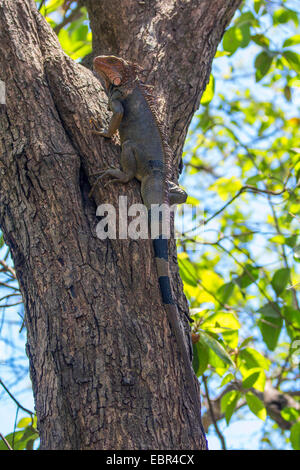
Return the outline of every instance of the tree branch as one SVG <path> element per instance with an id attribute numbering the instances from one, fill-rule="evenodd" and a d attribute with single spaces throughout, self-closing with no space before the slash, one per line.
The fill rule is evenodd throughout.
<path id="1" fill-rule="evenodd" d="M 205 389 L 205 392 L 208 404 L 209 410 L 210 415 L 215 429 L 218 436 L 220 440 L 222 448 L 222 450 L 226 450 L 226 446 L 224 437 L 220 430 L 219 429 L 214 411 L 214 408 L 211 401 L 207 384 L 207 379 L 205 375 L 203 375 L 203 381 Z"/>

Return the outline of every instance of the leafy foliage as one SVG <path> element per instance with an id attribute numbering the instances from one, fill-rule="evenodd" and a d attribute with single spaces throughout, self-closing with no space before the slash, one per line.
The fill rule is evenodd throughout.
<path id="1" fill-rule="evenodd" d="M 298 134 L 299 120 L 295 111 L 297 98 L 296 89 L 299 84 L 298 25 L 300 16 L 285 1 L 278 4 L 261 0 L 245 2 L 225 33 L 215 59 L 211 80 L 204 94 L 202 104 L 194 119 L 185 150 L 184 158 L 186 169 L 182 183 L 193 189 L 191 200 L 202 208 L 204 213 L 204 228 L 200 236 L 196 230 L 187 230 L 184 239 L 179 240 L 179 265 L 193 320 L 194 368 L 198 377 L 204 374 L 212 397 L 204 396 L 204 404 L 209 398 L 220 405 L 220 412 L 209 420 L 210 424 L 224 417 L 228 425 L 234 415 L 247 416 L 248 409 L 264 422 L 270 413 L 267 407 L 267 382 L 280 391 L 296 393 L 295 381 L 299 373 L 298 360 L 291 361 L 291 349 L 300 338 L 299 320 L 300 316 L 297 286 L 299 279 L 299 225 L 300 213 L 299 182 L 300 154 Z M 290 442 L 294 449 L 299 448 L 299 423 L 292 424 L 291 415 L 285 414 Z M 261 441 L 264 445 L 273 446 L 266 427 Z M 298 413 L 299 403 L 295 399 L 293 412 Z M 285 433 L 280 426 L 277 433 Z"/>
<path id="2" fill-rule="evenodd" d="M 36 427 L 36 417 L 33 418 L 22 418 L 18 423 L 16 427 L 18 430 L 15 429 L 12 433 L 8 434 L 5 438 L 7 443 L 0 439 L 0 450 L 33 450 L 34 442 L 39 439 L 39 436 Z M 9 445 L 11 449 L 7 446 Z"/>
<path id="3" fill-rule="evenodd" d="M 74 60 L 84 57 L 92 51 L 92 34 L 89 29 L 87 12 L 85 7 L 80 6 L 80 2 L 74 2 L 66 0 L 52 0 L 45 2 L 37 0 L 36 1 L 40 6 L 40 11 L 57 34 L 61 45 L 64 51 Z"/>

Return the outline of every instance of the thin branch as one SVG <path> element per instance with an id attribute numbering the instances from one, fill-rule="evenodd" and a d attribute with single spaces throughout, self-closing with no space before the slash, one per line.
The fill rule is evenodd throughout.
<path id="1" fill-rule="evenodd" d="M 0 384 L 12 399 L 20 409 L 21 409 L 27 413 L 30 414 L 31 418 L 33 418 L 34 414 L 33 412 L 26 408 L 22 406 L 18 400 L 16 399 L 5 385 L 1 379 L 0 380 Z"/>
<path id="2" fill-rule="evenodd" d="M 22 295 L 18 293 L 14 293 L 12 294 L 8 294 L 0 298 L 0 302 L 4 300 L 5 299 L 7 299 L 14 296 L 18 296 Z"/>
<path id="3" fill-rule="evenodd" d="M 206 165 L 196 165 L 188 162 L 188 163 L 185 164 L 185 167 L 189 167 L 197 170 L 198 171 L 203 171 L 210 174 L 215 178 L 219 178 L 219 176 L 214 172 L 214 168 L 212 166 Z"/>
<path id="4" fill-rule="evenodd" d="M 210 221 L 222 212 L 237 198 L 244 192 L 250 191 L 249 192 L 266 194 L 270 196 L 277 196 L 281 195 L 286 191 L 286 187 L 284 186 L 282 190 L 278 192 L 277 192 L 270 190 L 266 190 L 257 188 L 253 186 L 247 185 L 245 185 L 221 208 L 219 210 L 206 220 L 204 221 L 204 225 L 208 224 Z"/>
<path id="5" fill-rule="evenodd" d="M 15 290 L 15 291 L 19 291 L 19 288 L 12 286 L 4 282 L 0 282 L 0 286 Z"/>
<path id="6" fill-rule="evenodd" d="M 41 0 L 40 4 L 38 8 L 38 11 L 41 11 L 41 9 L 45 2 L 45 0 Z"/>
<path id="7" fill-rule="evenodd" d="M 14 269 L 9 266 L 8 265 L 4 260 L 0 260 L 0 265 L 2 265 L 5 271 L 10 273 L 14 279 L 17 279 L 16 274 Z"/>
<path id="8" fill-rule="evenodd" d="M 22 305 L 23 303 L 23 301 L 19 301 L 21 302 L 18 302 L 10 304 L 0 305 L 0 309 L 3 308 L 8 308 L 13 307 L 18 305 Z"/>
<path id="9" fill-rule="evenodd" d="M 205 389 L 206 396 L 208 404 L 209 409 L 214 427 L 217 434 L 220 440 L 222 448 L 222 450 L 226 450 L 226 445 L 225 440 L 223 435 L 219 429 L 217 422 L 217 420 L 215 416 L 213 406 L 210 399 L 209 392 L 207 384 L 207 380 L 206 376 L 203 375 L 203 381 Z"/>
<path id="10" fill-rule="evenodd" d="M 0 431 L 0 438 L 2 439 L 9 450 L 13 450 L 12 448 L 6 439 Z"/>
<path id="11" fill-rule="evenodd" d="M 290 359 L 292 352 L 292 345 L 290 344 L 288 353 L 285 359 L 285 361 L 281 368 L 280 372 L 278 375 L 276 383 L 275 388 L 279 388 L 279 387 L 283 380 L 283 375 L 287 370 L 290 363 Z"/>
<path id="12" fill-rule="evenodd" d="M 69 15 L 67 18 L 65 15 L 61 23 L 57 24 L 54 28 L 54 32 L 58 35 L 61 29 L 68 24 L 81 16 L 80 9 L 81 9 L 81 5 L 79 4 Z"/>
<path id="13" fill-rule="evenodd" d="M 291 391 L 290 390 L 289 395 L 293 397 L 294 396 L 300 396 L 300 390 L 296 390 L 298 391 Z"/>

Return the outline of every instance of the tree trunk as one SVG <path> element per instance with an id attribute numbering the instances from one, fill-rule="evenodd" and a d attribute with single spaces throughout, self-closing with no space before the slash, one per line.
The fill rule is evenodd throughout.
<path id="1" fill-rule="evenodd" d="M 6 106 L 0 115 L 0 221 L 6 242 L 10 247 L 22 293 L 26 312 L 27 347 L 42 449 L 205 449 L 206 443 L 199 419 L 194 415 L 191 399 L 185 394 L 184 369 L 162 305 L 150 241 L 97 239 L 96 203 L 110 203 L 117 207 L 119 195 L 128 196 L 128 205 L 141 201 L 138 182 L 134 181 L 125 186 L 100 187 L 93 202 L 88 196 L 94 173 L 108 164 L 118 164 L 120 150 L 118 145 L 90 133 L 90 117 L 107 120 L 106 98 L 99 83 L 88 69 L 74 62 L 63 53 L 55 35 L 37 10 L 33 0 L 0 0 L 0 78 L 6 84 Z M 160 100 L 160 111 L 166 116 L 171 144 L 177 158 L 181 153 L 188 126 L 207 82 L 212 61 L 219 41 L 240 0 L 149 1 L 85 0 L 90 17 L 95 55 L 111 53 L 133 60 L 146 69 L 148 83 L 154 85 Z M 187 306 L 177 268 L 175 247 L 173 242 L 172 276 L 182 321 L 188 334 L 186 318 Z"/>

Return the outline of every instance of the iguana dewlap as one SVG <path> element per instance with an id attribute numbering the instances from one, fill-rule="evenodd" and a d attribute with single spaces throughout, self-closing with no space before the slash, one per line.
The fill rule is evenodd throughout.
<path id="1" fill-rule="evenodd" d="M 151 205 L 166 203 L 170 205 L 184 203 L 188 195 L 177 185 L 168 181 L 168 165 L 170 165 L 170 150 L 156 112 L 152 96 L 148 88 L 138 79 L 138 66 L 122 59 L 112 56 L 99 56 L 94 59 L 94 71 L 104 80 L 109 102 L 109 109 L 113 112 L 108 128 L 94 131 L 104 137 L 110 138 L 118 129 L 122 146 L 121 159 L 121 169 L 111 168 L 102 171 L 101 175 L 93 186 L 91 193 L 103 177 L 108 176 L 112 179 L 108 182 L 126 183 L 135 177 L 141 182 L 141 194 L 143 202 L 151 214 Z M 197 387 L 192 369 L 190 357 L 179 321 L 177 308 L 173 297 L 170 280 L 168 256 L 168 239 L 161 233 L 153 242 L 160 288 L 163 302 L 185 366 L 187 386 L 194 404 L 198 403 Z M 199 414 L 199 410 L 195 411 Z"/>

